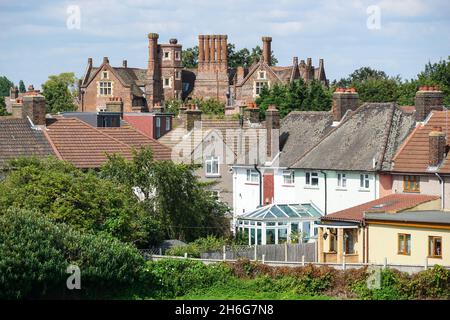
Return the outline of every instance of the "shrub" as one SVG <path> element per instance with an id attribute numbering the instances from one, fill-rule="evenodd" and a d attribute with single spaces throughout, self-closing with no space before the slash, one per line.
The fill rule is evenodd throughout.
<path id="1" fill-rule="evenodd" d="M 184 295 L 188 293 L 188 291 L 202 288 L 225 282 L 230 279 L 231 271 L 227 265 L 223 263 L 207 265 L 200 261 L 186 260 L 165 259 L 155 262 L 148 262 L 146 269 L 148 280 L 148 284 L 149 288 L 155 287 L 153 294 L 155 298 L 171 298 Z"/>
<path id="2" fill-rule="evenodd" d="M 450 271 L 438 265 L 436 265 L 431 268 L 413 275 L 406 289 L 410 298 L 417 298 L 421 299 L 426 298 L 442 298 L 446 299 L 450 298 Z"/>
<path id="3" fill-rule="evenodd" d="M 129 289 L 137 285 L 137 281 L 144 264 L 143 258 L 134 247 L 124 244 L 109 236 L 99 236 L 87 233 L 82 233 L 64 224 L 53 223 L 46 217 L 35 211 L 13 209 L 0 216 L 0 298 L 7 299 L 30 298 L 62 298 L 101 297 L 112 296 Z M 68 291 L 66 287 L 66 280 L 69 276 L 65 270 L 70 264 L 77 265 L 81 272 L 81 290 Z"/>
<path id="4" fill-rule="evenodd" d="M 198 239 L 184 246 L 177 246 L 173 247 L 166 251 L 166 255 L 177 256 L 184 256 L 185 253 L 187 253 L 189 257 L 200 258 L 202 252 L 222 250 L 223 246 L 228 242 L 225 239 L 212 236 L 206 236 L 208 237 Z"/>

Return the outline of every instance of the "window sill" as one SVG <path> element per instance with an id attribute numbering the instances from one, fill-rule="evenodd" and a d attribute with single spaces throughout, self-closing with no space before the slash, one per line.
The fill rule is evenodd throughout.
<path id="1" fill-rule="evenodd" d="M 321 188 L 318 186 L 310 186 L 306 185 L 305 187 L 304 185 L 304 189 L 307 189 L 318 190 Z"/>
<path id="2" fill-rule="evenodd" d="M 403 190 L 404 193 L 414 193 L 419 194 L 420 192 L 420 190 L 413 191 L 411 190 Z"/>
<path id="3" fill-rule="evenodd" d="M 250 182 L 246 182 L 245 185 L 253 185 L 258 186 L 259 184 L 260 183 Z"/>
<path id="4" fill-rule="evenodd" d="M 433 259 L 442 259 L 442 256 L 429 256 L 426 258 Z"/>
<path id="5" fill-rule="evenodd" d="M 412 255 L 410 253 L 408 254 L 409 253 L 404 253 L 398 252 L 397 255 L 408 256 Z"/>
<path id="6" fill-rule="evenodd" d="M 222 176 L 219 174 L 206 174 L 205 177 L 208 178 L 219 178 Z"/>
<path id="7" fill-rule="evenodd" d="M 358 189 L 358 192 L 371 192 L 371 190 L 369 189 L 362 188 Z"/>
<path id="8" fill-rule="evenodd" d="M 346 188 L 340 187 L 336 187 L 335 190 L 338 191 L 348 191 L 348 189 Z"/>
<path id="9" fill-rule="evenodd" d="M 296 186 L 293 184 L 283 184 L 282 187 L 291 187 L 291 188 Z"/>

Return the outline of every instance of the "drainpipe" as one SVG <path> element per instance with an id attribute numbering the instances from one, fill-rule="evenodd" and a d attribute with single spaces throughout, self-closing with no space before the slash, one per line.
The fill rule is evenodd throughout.
<path id="1" fill-rule="evenodd" d="M 327 173 L 325 171 L 321 171 L 321 172 L 324 176 L 324 181 L 325 191 L 324 196 L 325 200 L 324 213 L 325 217 L 327 214 Z"/>
<path id="2" fill-rule="evenodd" d="M 259 205 L 262 206 L 262 175 L 260 170 L 258 169 L 257 164 L 254 164 L 254 169 L 258 172 L 259 176 Z"/>
<path id="3" fill-rule="evenodd" d="M 435 174 L 438 178 L 441 184 L 441 209 L 444 210 L 445 197 L 444 188 L 444 179 L 436 172 Z"/>

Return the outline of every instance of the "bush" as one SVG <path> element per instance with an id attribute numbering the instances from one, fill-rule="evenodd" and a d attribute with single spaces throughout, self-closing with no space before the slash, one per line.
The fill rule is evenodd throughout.
<path id="1" fill-rule="evenodd" d="M 139 277 L 144 265 L 144 259 L 134 247 L 124 244 L 109 236 L 99 236 L 87 233 L 82 233 L 64 224 L 55 224 L 38 212 L 34 211 L 13 209 L 0 216 L 0 298 L 5 299 L 40 298 L 61 298 L 100 297 L 113 296 L 137 286 Z M 66 272 L 66 268 L 71 264 L 79 267 L 81 272 L 81 290 L 69 291 L 66 287 L 66 280 L 69 276 Z"/>
<path id="2" fill-rule="evenodd" d="M 417 298 L 421 299 L 426 298 L 439 298 L 450 299 L 450 271 L 438 265 L 436 265 L 431 268 L 413 275 L 407 288 L 406 289 L 409 298 Z"/>
<path id="3" fill-rule="evenodd" d="M 146 270 L 148 279 L 148 284 L 149 288 L 155 288 L 153 295 L 157 298 L 172 298 L 184 295 L 190 291 L 207 287 L 220 283 L 225 283 L 230 279 L 231 271 L 227 265 L 223 263 L 207 265 L 200 261 L 186 260 L 165 259 L 155 262 L 148 262 Z"/>
<path id="4" fill-rule="evenodd" d="M 186 252 L 189 256 L 187 257 L 200 258 L 202 252 L 222 250 L 223 246 L 228 242 L 225 239 L 212 236 L 206 236 L 208 237 L 198 239 L 192 242 L 185 246 L 177 246 L 173 247 L 166 251 L 166 255 L 175 256 L 183 256 Z"/>
<path id="5" fill-rule="evenodd" d="M 201 99 L 194 99 L 194 103 L 198 105 L 198 107 L 203 113 L 203 114 L 207 115 L 224 116 L 225 112 L 225 104 L 215 99 L 209 99 L 205 100 Z"/>

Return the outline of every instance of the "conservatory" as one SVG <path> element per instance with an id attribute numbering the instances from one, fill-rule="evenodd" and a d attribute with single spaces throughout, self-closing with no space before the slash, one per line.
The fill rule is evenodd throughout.
<path id="1" fill-rule="evenodd" d="M 320 220 L 322 214 L 320 210 L 312 204 L 272 204 L 258 208 L 252 212 L 246 213 L 236 218 L 236 233 L 248 239 L 249 245 L 259 244 L 257 245 L 307 242 L 313 241 L 317 235 L 317 231 L 315 222 Z"/>

